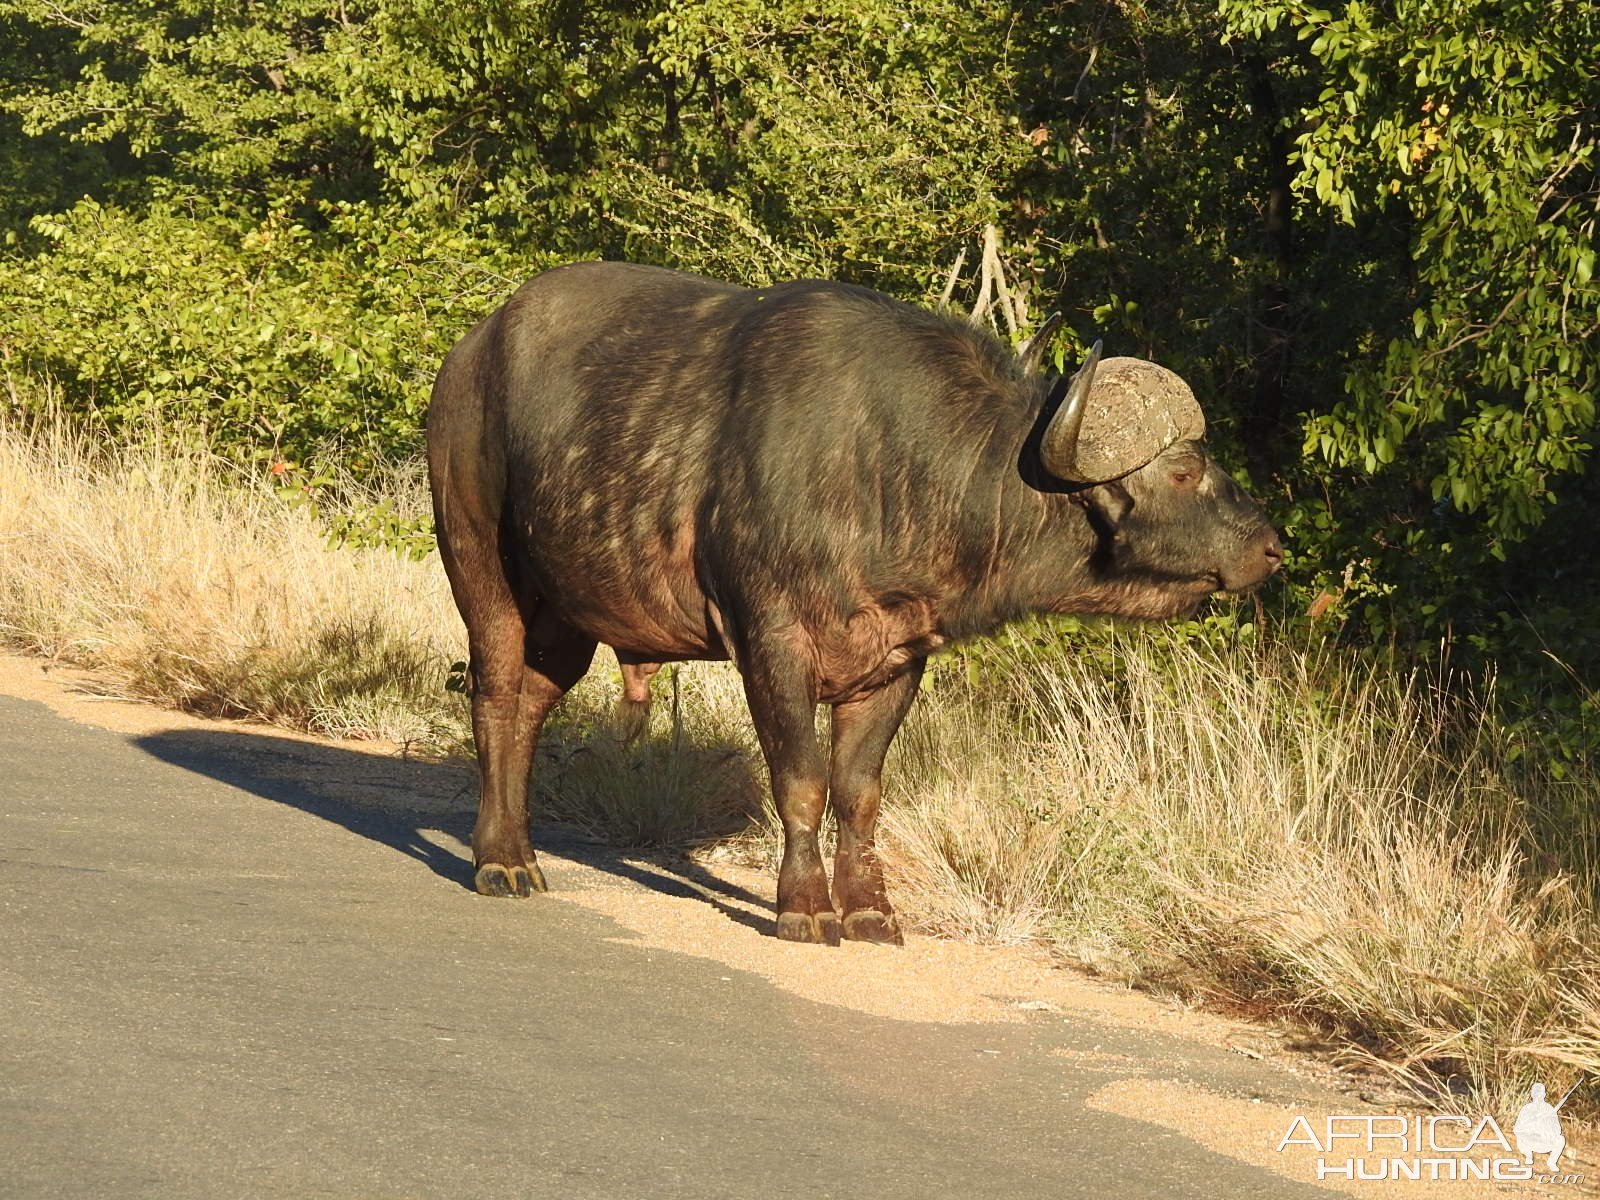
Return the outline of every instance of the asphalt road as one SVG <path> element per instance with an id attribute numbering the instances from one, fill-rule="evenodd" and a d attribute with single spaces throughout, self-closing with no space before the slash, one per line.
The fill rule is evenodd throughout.
<path id="1" fill-rule="evenodd" d="M 318 783 L 340 751 L 220 728 L 131 737 L 65 721 L 38 704 L 0 696 L 0 1195 L 23 1197 L 809 1197 L 1274 1197 L 1328 1194 L 1246 1166 L 1156 1126 L 1084 1107 L 1107 1077 L 1050 1052 L 1087 1044 L 1147 1060 L 1177 1053 L 1162 1037 L 1064 1021 L 956 1026 L 881 1019 L 803 999 L 712 961 L 610 941 L 619 927 L 576 903 L 492 901 L 473 896 L 457 840 L 468 832 L 472 800 L 433 767 L 371 759 L 369 787 L 331 797 Z M 546 867 L 555 887 L 673 885 L 559 833 Z M 1201 1064 L 1210 1085 L 1245 1095 L 1275 1087 L 1269 1067 L 1217 1050 Z"/>

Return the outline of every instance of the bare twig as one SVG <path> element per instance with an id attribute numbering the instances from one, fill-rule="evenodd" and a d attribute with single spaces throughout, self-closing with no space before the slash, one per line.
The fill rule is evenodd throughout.
<path id="1" fill-rule="evenodd" d="M 967 249 L 964 245 L 960 250 L 948 274 L 940 299 L 941 307 L 949 305 L 967 255 Z"/>
<path id="2" fill-rule="evenodd" d="M 1077 102 L 1080 90 L 1095 64 L 1098 54 L 1098 42 L 1091 46 L 1085 66 L 1080 74 L 1068 99 L 1069 104 Z"/>
<path id="3" fill-rule="evenodd" d="M 1000 258 L 998 246 L 998 232 L 992 224 L 985 227 L 983 247 L 985 276 L 993 278 L 999 307 L 1009 332 L 1014 335 L 1018 327 L 1018 321 L 1011 293 L 1006 281 L 1004 268 Z"/>
<path id="4" fill-rule="evenodd" d="M 975 325 L 982 324 L 993 302 L 991 296 L 993 284 L 992 273 L 994 260 L 986 253 L 980 257 L 980 284 L 978 296 L 971 311 L 969 319 Z"/>

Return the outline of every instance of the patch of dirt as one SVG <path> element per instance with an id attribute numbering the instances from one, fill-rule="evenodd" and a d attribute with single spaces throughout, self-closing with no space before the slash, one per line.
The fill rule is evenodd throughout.
<path id="1" fill-rule="evenodd" d="M 1164 1079 L 1123 1078 L 1107 1084 L 1087 1099 L 1090 1108 L 1162 1127 L 1242 1163 L 1273 1172 L 1296 1182 L 1373 1200 L 1423 1200 L 1445 1196 L 1476 1200 L 1492 1197 L 1574 1197 L 1600 1194 L 1588 1180 L 1594 1177 L 1594 1165 L 1587 1154 L 1562 1160 L 1562 1171 L 1587 1175 L 1585 1183 L 1494 1182 L 1477 1179 L 1428 1178 L 1428 1166 L 1420 1167 L 1420 1179 L 1355 1180 L 1327 1172 L 1318 1180 L 1318 1159 L 1335 1168 L 1359 1157 L 1369 1174 L 1392 1173 L 1385 1161 L 1398 1157 L 1405 1161 L 1428 1156 L 1401 1150 L 1395 1139 L 1380 1140 L 1371 1152 L 1358 1140 L 1339 1141 L 1335 1151 L 1328 1141 L 1327 1113 L 1220 1094 L 1193 1084 Z M 1339 1115 L 1382 1117 L 1388 1122 L 1377 1127 L 1380 1133 L 1407 1131 L 1412 1150 L 1417 1144 L 1417 1114 L 1374 1108 L 1353 1100 Z M 1438 1145 L 1464 1144 L 1472 1135 L 1449 1125 L 1438 1134 Z M 1345 1122 L 1335 1128 L 1343 1134 L 1362 1127 L 1356 1122 Z M 1505 1156 L 1504 1151 L 1486 1146 L 1474 1154 Z M 1324 1155 L 1309 1140 L 1315 1138 L 1331 1149 Z M 1296 1117 L 1306 1117 L 1305 1127 L 1295 1126 Z M 1292 1144 L 1283 1145 L 1293 1126 Z M 1510 1122 L 1502 1130 L 1510 1138 Z"/>
<path id="2" fill-rule="evenodd" d="M 325 738 L 255 722 L 208 719 L 112 695 L 91 672 L 45 659 L 0 651 L 0 694 L 43 704 L 59 716 L 83 724 L 130 736 L 143 736 L 176 730 L 240 729 L 256 734 L 265 732 L 285 740 L 338 745 L 339 749 L 390 757 L 400 754 L 399 745 L 380 741 L 342 741 L 335 743 Z"/>
<path id="3" fill-rule="evenodd" d="M 652 868 L 702 893 L 696 897 L 646 894 L 625 886 L 595 886 L 568 893 L 552 892 L 552 898 L 593 909 L 633 932 L 630 943 L 701 957 L 759 975 L 802 998 L 892 1019 L 948 1023 L 1015 1022 L 1045 1018 L 1073 1019 L 1224 1043 L 1246 1027 L 1209 1014 L 1177 1008 L 1140 993 L 1101 984 L 1053 962 L 1045 952 L 1036 948 L 980 946 L 909 934 L 902 949 L 847 942 L 836 950 L 798 945 L 755 933 L 772 920 L 770 903 L 763 898 L 776 886 L 766 874 L 725 864 L 706 864 L 702 869 L 717 882 L 699 886 L 658 865 Z"/>

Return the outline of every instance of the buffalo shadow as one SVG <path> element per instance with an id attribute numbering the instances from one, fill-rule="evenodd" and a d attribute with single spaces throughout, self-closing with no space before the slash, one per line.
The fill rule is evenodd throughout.
<path id="1" fill-rule="evenodd" d="M 412 858 L 441 877 L 471 892 L 474 868 L 468 851 L 476 813 L 478 780 L 474 766 L 462 760 L 418 760 L 347 749 L 336 744 L 239 729 L 180 729 L 134 737 L 131 743 L 156 759 L 309 814 Z M 539 819 L 534 801 L 534 842 L 538 852 L 607 874 L 664 895 L 702 900 L 736 923 L 769 935 L 773 900 L 716 876 L 679 851 L 617 847 L 573 824 Z M 561 867 L 545 861 L 553 891 L 560 892 Z M 464 847 L 461 851 L 438 844 L 427 833 L 442 833 Z M 563 774 L 584 770 L 581 754 L 564 765 Z M 739 905 L 756 905 L 764 915 L 758 917 Z M 708 837 L 734 831 L 712 829 Z"/>

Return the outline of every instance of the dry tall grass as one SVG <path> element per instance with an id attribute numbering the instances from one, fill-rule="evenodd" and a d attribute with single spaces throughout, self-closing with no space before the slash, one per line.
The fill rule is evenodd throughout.
<path id="1" fill-rule="evenodd" d="M 901 735 L 885 817 L 900 898 L 925 926 L 986 939 L 1048 937 L 1074 958 L 1121 977 L 1170 986 L 1314 1025 L 1424 1094 L 1504 1110 L 1535 1079 L 1564 1086 L 1600 1068 L 1600 877 L 1593 854 L 1600 828 L 1594 779 L 1559 781 L 1518 769 L 1484 702 L 1426 681 L 1278 645 L 1240 656 L 1137 632 L 1114 642 L 1116 660 L 1078 668 L 1057 649 L 1019 641 L 980 654 L 986 677 L 974 685 L 964 672 L 945 671 Z"/>
<path id="2" fill-rule="evenodd" d="M 1073 959 L 1126 978 L 1179 988 L 1311 1023 L 1424 1091 L 1501 1111 L 1535 1078 L 1557 1089 L 1600 1068 L 1600 954 L 1595 780 L 1545 779 L 1516 764 L 1485 703 L 1431 683 L 1280 645 L 1230 655 L 1154 633 L 1083 642 L 1075 651 L 1041 639 L 1015 638 L 938 667 L 891 754 L 883 830 L 895 897 L 912 923 L 945 935 L 1007 941 L 1048 939 Z M 29 436 L 0 429 L 0 639 L 92 668 L 116 691 L 190 709 L 448 750 L 468 743 L 464 704 L 442 686 L 463 639 L 438 562 L 329 546 L 315 518 L 257 479 L 200 452 L 96 447 L 58 432 Z M 738 678 L 724 665 L 697 665 L 659 676 L 652 724 L 641 744 L 624 748 L 606 733 L 615 670 L 598 669 L 568 698 L 541 751 L 538 809 L 629 844 L 702 844 L 758 817 L 738 843 L 743 853 L 770 860 L 776 843 Z M 424 503 L 420 477 L 399 471 L 391 482 L 402 508 Z"/>
<path id="3" fill-rule="evenodd" d="M 463 642 L 441 571 L 379 550 L 333 552 L 310 511 L 284 502 L 265 478 L 251 477 L 209 453 L 161 446 L 102 449 L 56 424 L 27 437 L 13 430 L 0 433 L 0 637 L 13 646 L 90 667 L 121 693 L 212 715 L 243 716 L 340 735 L 373 736 L 408 742 L 448 739 L 460 724 L 440 686 L 442 668 Z"/>

